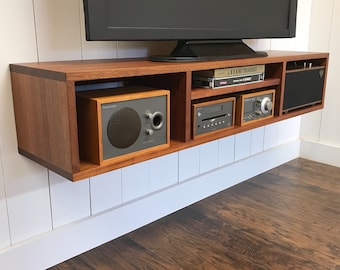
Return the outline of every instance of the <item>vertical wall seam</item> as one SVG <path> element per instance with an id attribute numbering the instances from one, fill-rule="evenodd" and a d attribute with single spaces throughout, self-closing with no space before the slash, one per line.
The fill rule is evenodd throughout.
<path id="1" fill-rule="evenodd" d="M 2 159 L 1 148 L 1 144 L 0 147 L 0 158 L 1 172 L 2 172 L 1 177 L 5 178 L 3 177 L 5 177 L 4 172 L 4 168 Z"/>
<path id="2" fill-rule="evenodd" d="M 52 230 L 54 230 L 53 212 L 52 206 L 52 202 L 51 187 L 50 175 L 50 171 L 48 170 L 47 171 L 48 190 L 49 194 L 50 210 L 50 215 Z"/>
<path id="3" fill-rule="evenodd" d="M 91 188 L 91 178 L 89 178 L 88 181 L 88 189 L 89 193 L 88 191 L 89 195 L 88 193 L 89 197 L 89 204 L 90 216 L 93 216 L 93 208 L 92 203 Z"/>
<path id="4" fill-rule="evenodd" d="M 39 51 L 38 37 L 37 24 L 35 8 L 35 2 L 36 1 L 32 0 L 32 9 L 33 13 L 34 27 L 35 35 L 36 47 L 36 51 L 37 61 L 40 62 Z"/>
<path id="5" fill-rule="evenodd" d="M 332 6 L 331 23 L 329 30 L 328 39 L 328 51 L 330 51 L 331 47 L 332 32 L 334 24 L 335 6 L 335 1 L 333 0 Z M 319 127 L 318 138 L 318 142 L 321 142 L 322 124 L 324 116 L 323 110 L 321 110 L 321 113 Z"/>
<path id="6" fill-rule="evenodd" d="M 7 218 L 7 222 L 9 238 L 9 243 L 11 247 L 13 244 L 11 229 L 10 222 L 9 216 L 10 218 L 9 212 L 8 201 L 6 188 L 5 177 L 5 173 L 3 164 L 2 160 L 1 149 L 0 150 L 0 157 L 1 161 L 0 163 L 2 171 L 2 175 L 1 176 L 3 179 L 3 183 L 4 197 L 6 210 Z"/>
<path id="7" fill-rule="evenodd" d="M 119 56 L 118 50 L 119 51 L 118 41 L 114 42 L 116 43 L 116 59 L 120 58 L 119 57 Z"/>
<path id="8" fill-rule="evenodd" d="M 79 29 L 80 27 L 79 31 L 80 39 L 81 60 L 84 60 L 84 46 L 83 42 L 84 38 L 83 40 L 82 28 L 81 25 L 82 27 L 82 17 L 81 10 L 83 7 L 82 0 L 78 0 L 78 5 L 79 21 Z"/>

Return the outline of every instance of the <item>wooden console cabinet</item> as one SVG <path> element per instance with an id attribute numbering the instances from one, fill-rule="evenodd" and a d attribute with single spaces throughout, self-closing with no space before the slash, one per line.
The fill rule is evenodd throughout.
<path id="1" fill-rule="evenodd" d="M 10 65 L 19 154 L 20 153 L 63 176 L 73 181 L 79 180 L 190 147 L 306 113 L 323 108 L 328 59 L 328 53 L 268 51 L 268 57 L 246 59 L 184 63 L 170 63 L 154 62 L 138 59 L 104 60 L 70 61 L 16 64 Z M 120 85 L 141 85 L 170 90 L 170 146 L 141 154 L 130 155 L 126 158 L 122 157 L 119 161 L 98 165 L 82 159 L 80 155 L 78 120 L 76 101 L 77 89 L 97 84 Z M 235 96 L 239 94 L 270 89 L 275 89 L 275 104 L 273 117 L 268 118 L 245 125 L 235 125 L 231 128 L 219 130 L 195 137 L 192 133 L 192 106 L 194 102 Z M 192 75 L 195 71 L 252 65 L 265 64 L 265 77 L 263 81 L 214 89 L 196 88 L 192 87 Z M 294 108 L 283 110 L 286 77 L 288 73 L 297 72 L 303 74 L 316 68 L 323 70 L 323 79 L 321 87 L 321 100 Z M 299 82 L 304 85 L 304 78 L 302 74 Z"/>

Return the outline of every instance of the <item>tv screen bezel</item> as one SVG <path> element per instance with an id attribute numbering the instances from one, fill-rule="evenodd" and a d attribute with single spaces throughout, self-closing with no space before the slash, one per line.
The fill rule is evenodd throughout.
<path id="1" fill-rule="evenodd" d="M 297 3 L 298 0 L 286 0 L 289 1 L 288 27 L 286 28 L 270 30 L 256 29 L 241 29 L 236 30 L 234 29 L 218 31 L 212 31 L 208 29 L 200 29 L 195 31 L 191 31 L 184 29 L 155 29 L 142 30 L 138 28 L 132 29 L 119 29 L 109 30 L 104 16 L 98 16 L 105 12 L 101 0 L 83 0 L 84 7 L 86 38 L 89 41 L 145 41 L 196 40 L 228 40 L 274 38 L 290 38 L 295 37 L 296 29 Z M 249 0 L 253 2 L 257 0 Z"/>
<path id="2" fill-rule="evenodd" d="M 232 28 L 226 24 L 222 27 L 218 22 L 222 15 L 219 17 L 208 19 L 207 26 L 201 24 L 200 16 L 192 17 L 192 21 L 186 22 L 186 18 L 182 13 L 177 23 L 175 16 L 172 20 L 171 14 L 161 13 L 168 11 L 159 5 L 158 9 L 152 10 L 150 0 L 147 5 L 143 6 L 134 5 L 135 10 L 143 14 L 151 12 L 150 14 L 156 14 L 159 20 L 158 24 L 149 19 L 154 17 L 150 16 L 146 16 L 146 20 L 138 26 L 138 21 L 128 21 L 131 16 L 130 8 L 133 4 L 130 1 L 130 6 L 124 4 L 123 10 L 128 14 L 122 12 L 113 17 L 122 23 L 116 26 L 107 16 L 107 11 L 112 3 L 106 1 L 114 1 L 115 0 L 83 0 L 86 35 L 87 41 L 177 41 L 177 45 L 169 55 L 151 56 L 148 58 L 153 61 L 178 62 L 204 61 L 260 57 L 268 56 L 266 52 L 257 52 L 244 43 L 242 39 L 287 38 L 295 37 L 296 31 L 297 8 L 298 0 L 288 0 L 286 8 L 283 9 L 287 11 L 286 17 L 281 17 L 284 23 L 280 22 L 276 28 L 274 21 L 279 22 L 274 14 L 268 14 L 268 7 L 272 2 L 264 2 L 270 0 L 243 0 L 249 2 L 248 10 L 244 11 L 243 6 L 245 2 L 236 2 L 233 10 L 239 10 L 244 13 L 237 16 L 231 17 L 225 22 L 233 23 L 235 18 L 242 18 L 244 21 L 244 26 L 240 27 L 235 23 Z M 196 10 L 204 15 L 209 14 L 210 10 L 205 13 L 205 9 L 201 8 Z M 180 10 L 182 2 L 178 0 L 175 11 Z M 276 14 L 282 10 L 279 6 L 275 6 Z M 262 5 L 256 6 L 256 1 L 262 1 Z M 256 26 L 251 25 L 253 21 L 259 22 Z M 267 19 L 273 23 L 268 26 L 267 28 Z M 163 19 L 162 14 L 167 15 L 167 20 Z M 136 12 L 136 18 L 141 18 Z M 224 15 L 223 10 L 219 13 Z M 202 4 L 207 4 L 207 2 L 202 2 Z M 191 9 L 185 9 L 186 12 Z"/>

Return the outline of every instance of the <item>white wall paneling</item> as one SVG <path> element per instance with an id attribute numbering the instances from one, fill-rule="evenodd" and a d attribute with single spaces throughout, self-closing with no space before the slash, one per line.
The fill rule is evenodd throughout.
<path id="1" fill-rule="evenodd" d="M 298 117 L 291 118 L 280 122 L 278 126 L 278 136 L 277 138 L 278 142 L 276 143 L 280 144 L 293 140 L 299 139 L 300 135 L 301 117 L 302 116 L 296 116 Z"/>
<path id="2" fill-rule="evenodd" d="M 320 140 L 320 126 L 322 119 L 322 111 L 315 111 L 301 116 L 301 120 L 300 133 L 301 140 L 318 141 Z"/>
<path id="3" fill-rule="evenodd" d="M 322 1 L 312 1 L 311 8 L 310 20 L 309 21 L 310 25 L 308 33 L 308 49 L 312 51 L 328 51 L 330 44 L 330 38 L 332 26 L 333 22 L 332 21 L 334 16 L 338 16 L 338 12 L 335 8 L 336 0 L 326 0 Z"/>
<path id="4" fill-rule="evenodd" d="M 1 156 L 1 148 L 0 150 L 0 249 L 10 246 L 11 243 L 10 238 L 9 223 L 7 206 L 5 193 L 4 178 L 2 165 Z"/>
<path id="5" fill-rule="evenodd" d="M 224 166 L 233 162 L 234 161 L 235 149 L 235 136 L 233 135 L 221 139 L 218 141 L 219 145 L 219 149 L 218 162 L 219 167 Z"/>
<path id="6" fill-rule="evenodd" d="M 90 183 L 91 208 L 91 214 L 93 215 L 106 210 L 114 207 L 122 203 L 122 184 L 121 169 L 113 171 L 90 178 Z"/>
<path id="7" fill-rule="evenodd" d="M 242 41 L 249 46 L 251 48 L 256 51 L 270 50 L 271 44 L 271 39 L 260 39 L 256 40 L 252 39 L 246 39 Z"/>
<path id="8" fill-rule="evenodd" d="M 178 153 L 174 153 L 165 156 L 136 164 L 126 167 L 122 169 L 122 192 L 123 202 L 127 202 L 136 199 L 178 183 L 179 172 L 178 165 Z"/>
<path id="9" fill-rule="evenodd" d="M 215 169 L 218 167 L 219 147 L 218 140 L 206 143 L 205 143 L 199 146 L 200 169 L 201 174 Z"/>
<path id="10" fill-rule="evenodd" d="M 70 181 L 51 171 L 49 171 L 50 192 L 53 224 L 53 228 L 57 228 L 64 225 L 74 222 L 86 217 L 90 216 L 90 201 L 89 180 L 83 180 L 75 183 Z"/>
<path id="11" fill-rule="evenodd" d="M 302 140 L 301 147 L 301 156 L 318 161 L 337 166 L 339 166 L 340 138 L 340 127 L 337 123 L 337 117 L 340 113 L 340 108 L 338 104 L 340 97 L 340 93 L 338 87 L 338 63 L 340 59 L 339 46 L 340 48 L 340 39 L 338 34 L 338 30 L 340 23 L 340 2 L 333 0 L 328 0 L 324 1 L 312 1 L 311 17 L 309 37 L 309 49 L 315 51 L 329 51 L 330 53 L 325 102 L 325 108 L 321 111 L 302 116 L 301 131 L 301 136 Z"/>
<path id="12" fill-rule="evenodd" d="M 136 42 L 126 41 L 118 41 L 117 44 L 118 54 L 118 58 L 127 58 L 142 57 L 146 57 L 152 55 L 160 55 L 165 54 L 165 55 L 169 54 L 174 47 L 175 47 L 175 43 L 173 42 L 168 42 L 164 41 L 160 42 L 152 42 L 140 41 Z"/>
<path id="13" fill-rule="evenodd" d="M 257 128 L 251 131 L 251 142 L 250 151 L 250 155 L 253 155 L 262 152 L 264 147 L 264 132 L 265 128 L 263 127 L 259 127 L 261 128 Z"/>
<path id="14" fill-rule="evenodd" d="M 19 0 L 15 0 L 4 4 L 0 11 L 0 30 L 2 41 L 0 46 L 0 144 L 3 170 L 2 174 L 0 191 L 1 195 L 1 226 L 5 233 L 0 241 L 3 244 L 9 241 L 6 233 L 9 223 L 11 235 L 12 245 L 42 233 L 51 230 L 51 221 L 48 186 L 47 181 L 47 170 L 43 168 L 35 163 L 24 158 L 17 153 L 17 148 L 15 126 L 13 110 L 9 68 L 8 63 L 37 61 L 37 55 L 35 26 L 32 1 Z M 7 203 L 8 219 L 4 213 L 4 199 Z"/>
<path id="15" fill-rule="evenodd" d="M 271 40 L 271 45 L 270 50 L 283 50 L 306 51 L 308 48 L 308 39 L 310 23 L 311 9 L 311 5 L 313 0 L 299 0 L 298 3 L 297 19 L 296 28 L 296 38 L 274 39 Z"/>
<path id="16" fill-rule="evenodd" d="M 250 156 L 251 146 L 251 131 L 247 131 L 235 135 L 235 161 L 237 161 L 246 158 Z"/>
<path id="17" fill-rule="evenodd" d="M 11 244 L 10 234 L 9 227 L 6 203 L 5 199 L 4 190 L 2 189 L 0 189 L 0 249 L 2 249 L 10 246 Z M 3 180 L 0 180 L 0 185 L 2 181 Z"/>
<path id="18" fill-rule="evenodd" d="M 17 149 L 16 137 L 9 75 L 7 62 L 7 67 L 5 73 L 5 78 L 0 89 L 0 110 L 5 112 L 0 112 L 0 138 L 2 158 L 2 180 L 4 183 L 7 204 L 8 210 L 10 229 L 12 242 L 16 243 L 50 230 L 52 229 L 51 222 L 50 203 L 47 176 L 47 170 L 42 167 L 18 154 Z M 32 58 L 26 61 L 32 61 L 34 53 L 31 52 Z"/>
<path id="19" fill-rule="evenodd" d="M 166 189 L 130 203 L 126 203 L 120 207 L 112 210 L 103 212 L 94 218 L 85 219 L 75 223 L 71 223 L 59 229 L 16 246 L 4 253 L 0 251 L 0 265 L 11 265 L 11 270 L 22 269 L 45 269 L 51 266 L 129 232 L 149 223 L 157 219 L 225 189 L 297 157 L 299 152 L 299 141 L 293 141 L 276 147 L 252 157 L 226 166 L 183 182 L 169 189 Z"/>
<path id="20" fill-rule="evenodd" d="M 149 193 L 149 168 L 148 161 L 147 161 L 129 166 L 122 169 L 122 190 L 123 202 L 127 202 L 134 199 L 144 196 Z"/>
<path id="21" fill-rule="evenodd" d="M 275 123 L 273 124 L 272 124 L 265 126 L 264 143 L 264 149 L 266 150 L 277 145 L 278 139 L 279 123 Z"/>
<path id="22" fill-rule="evenodd" d="M 34 0 L 34 8 L 36 24 L 37 40 L 37 44 L 39 59 L 41 61 L 64 60 L 81 59 L 81 46 L 79 6 L 78 1 L 60 0 L 56 1 L 38 0 Z"/>
<path id="23" fill-rule="evenodd" d="M 325 108 L 323 111 L 321 124 L 320 139 L 321 143 L 335 146 L 340 147 L 340 126 L 338 123 L 337 116 L 340 115 L 340 108 L 339 103 L 340 97 L 340 93 L 338 85 L 339 84 L 338 80 L 339 74 L 338 69 L 340 58 L 340 50 L 339 52 L 340 44 L 339 28 L 340 22 L 340 1 L 334 1 L 333 9 L 331 14 L 329 14 L 332 19 L 332 25 L 331 25 L 329 50 L 331 54 L 329 62 L 329 67 L 327 87 L 325 102 Z"/>
<path id="24" fill-rule="evenodd" d="M 179 154 L 179 180 L 180 182 L 196 176 L 199 174 L 199 166 L 200 162 L 199 153 L 199 147 L 193 147 L 180 151 Z"/>
<path id="25" fill-rule="evenodd" d="M 4 169 L 5 173 L 5 183 L 11 238 L 13 243 L 17 243 L 29 238 L 51 230 L 52 229 L 50 205 L 48 184 L 47 177 L 47 170 L 39 165 L 21 156 L 13 155 L 5 159 L 9 163 L 5 165 Z M 19 168 L 16 164 L 20 164 Z"/>
<path id="26" fill-rule="evenodd" d="M 311 12 L 310 29 L 308 33 L 309 44 L 308 49 L 312 51 L 329 51 L 330 41 L 330 36 L 332 23 L 334 4 L 334 0 L 328 0 L 326 1 L 313 1 L 311 8 Z M 322 111 L 316 111 L 302 116 L 301 127 L 301 140 L 313 141 L 317 142 L 320 141 L 320 137 L 322 116 Z M 326 99 L 328 99 L 328 94 L 331 90 L 329 83 L 331 80 L 330 74 L 328 74 L 328 85 L 326 89 Z M 330 59 L 334 58 L 334 55 L 331 51 Z M 331 72 L 331 68 L 329 71 Z"/>
<path id="27" fill-rule="evenodd" d="M 4 175 L 3 166 L 2 161 L 1 148 L 0 146 L 0 178 L 3 179 Z M 0 145 L 1 146 L 1 142 Z"/>
<path id="28" fill-rule="evenodd" d="M 178 153 L 175 153 L 153 159 L 149 161 L 149 192 L 154 192 L 165 188 L 178 183 Z"/>

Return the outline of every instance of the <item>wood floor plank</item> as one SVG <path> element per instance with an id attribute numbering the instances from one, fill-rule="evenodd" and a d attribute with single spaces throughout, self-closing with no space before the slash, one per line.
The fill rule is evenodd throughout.
<path id="1" fill-rule="evenodd" d="M 330 166 L 302 159 L 296 159 L 188 207 L 86 253 L 51 268 L 51 270 L 78 269 L 189 269 L 272 270 L 291 269 L 336 270 L 340 269 L 340 168 Z"/>

